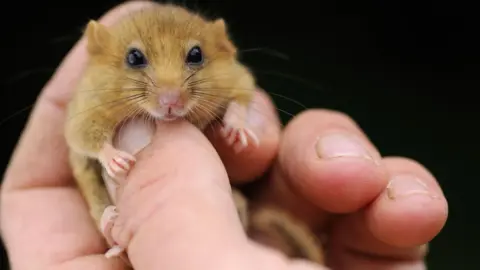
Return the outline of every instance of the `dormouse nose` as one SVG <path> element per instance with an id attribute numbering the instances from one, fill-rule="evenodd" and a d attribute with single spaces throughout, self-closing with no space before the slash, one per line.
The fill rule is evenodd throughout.
<path id="1" fill-rule="evenodd" d="M 158 99 L 161 106 L 174 106 L 179 107 L 183 106 L 183 102 L 180 90 L 170 89 L 164 91 L 162 91 L 159 95 Z"/>

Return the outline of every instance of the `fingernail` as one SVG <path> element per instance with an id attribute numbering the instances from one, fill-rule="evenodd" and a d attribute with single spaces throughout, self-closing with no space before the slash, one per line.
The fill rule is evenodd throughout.
<path id="1" fill-rule="evenodd" d="M 326 158 L 351 157 L 355 157 L 368 159 L 373 161 L 373 158 L 367 149 L 362 143 L 360 139 L 352 135 L 345 134 L 341 133 L 335 133 L 331 134 L 328 134 L 322 137 L 320 137 L 316 145 L 316 149 L 317 155 L 321 158 Z"/>
<path id="2" fill-rule="evenodd" d="M 437 196 L 431 193 L 427 185 L 419 178 L 415 176 L 411 175 L 397 175 L 392 178 L 387 186 L 387 196 L 392 200 L 403 196 L 420 195 L 424 195 L 428 196 L 432 198 L 437 198 Z"/>

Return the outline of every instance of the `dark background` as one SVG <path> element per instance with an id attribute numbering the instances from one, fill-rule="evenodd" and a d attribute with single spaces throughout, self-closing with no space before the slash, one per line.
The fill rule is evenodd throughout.
<path id="1" fill-rule="evenodd" d="M 440 181 L 450 205 L 450 215 L 446 227 L 432 243 L 428 261 L 429 269 L 473 269 L 478 263 L 480 236 L 480 221 L 476 221 L 478 210 L 479 178 L 475 168 L 480 161 L 478 157 L 480 133 L 477 129 L 480 118 L 477 100 L 474 96 L 479 89 L 474 68 L 479 64 L 477 15 L 469 13 L 474 10 L 461 2 L 417 1 L 295 1 L 282 3 L 278 1 L 205 1 L 186 0 L 186 6 L 226 18 L 235 41 L 241 49 L 267 47 L 287 54 L 289 61 L 260 52 L 247 52 L 242 55 L 243 60 L 256 72 L 261 86 L 267 90 L 293 98 L 308 107 L 322 107 L 340 110 L 351 115 L 367 133 L 384 155 L 400 155 L 414 158 L 427 166 Z M 33 103 L 36 96 L 63 57 L 81 34 L 81 29 L 90 18 L 96 18 L 121 1 L 82 1 L 9 2 L 10 7 L 3 7 L 2 26 L 2 59 L 5 72 L 1 72 L 1 108 L 0 121 Z M 28 110 L 0 124 L 3 139 L 0 163 L 3 171 L 28 115 Z M 291 114 L 297 114 L 303 108 L 290 101 L 273 96 L 279 108 Z M 279 112 L 285 121 L 291 117 L 286 113 Z"/>

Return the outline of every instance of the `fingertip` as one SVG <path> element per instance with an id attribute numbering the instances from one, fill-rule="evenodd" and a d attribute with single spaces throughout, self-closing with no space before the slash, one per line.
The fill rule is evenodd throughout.
<path id="1" fill-rule="evenodd" d="M 171 268 L 183 263 L 199 265 L 202 259 L 214 260 L 208 256 L 214 256 L 219 253 L 226 242 L 235 247 L 247 241 L 233 200 L 227 174 L 217 153 L 201 131 L 188 121 L 176 121 L 174 122 L 159 122 L 150 144 L 138 153 L 136 166 L 129 172 L 116 205 L 119 214 L 112 229 L 112 237 L 121 247 L 127 247 L 129 259 L 135 268 L 160 267 Z M 194 254 L 186 261 L 182 260 L 185 254 Z"/>
<path id="2" fill-rule="evenodd" d="M 409 247 L 423 244 L 432 240 L 441 230 L 446 222 L 445 207 L 441 201 L 424 195 L 412 196 L 407 199 L 401 199 L 397 201 L 393 201 L 382 194 L 383 198 L 375 202 L 367 213 L 368 217 L 367 221 L 370 229 L 377 238 L 385 242 L 398 247 Z"/>
<path id="3" fill-rule="evenodd" d="M 354 212 L 374 200 L 386 185 L 388 176 L 385 168 L 381 163 L 379 153 L 353 121 L 343 114 L 326 110 L 310 110 L 301 114 L 286 127 L 280 148 L 279 162 L 287 176 L 285 178 L 293 188 L 323 210 L 338 213 Z"/>
<path id="4" fill-rule="evenodd" d="M 374 201 L 362 210 L 336 219 L 332 225 L 329 240 L 330 257 L 335 267 L 345 267 L 369 261 L 374 265 L 400 265 L 406 261 L 417 263 L 422 262 L 427 251 L 426 244 L 439 233 L 446 220 L 446 202 L 432 175 L 422 166 L 416 162 L 402 158 L 384 158 L 383 163 L 389 176 L 389 184 L 384 186 L 383 190 Z"/>
<path id="5" fill-rule="evenodd" d="M 372 233 L 379 239 L 391 245 L 401 247 L 410 247 L 424 244 L 432 240 L 442 229 L 446 223 L 448 215 L 448 204 L 439 186 L 432 174 L 426 170 L 423 166 L 412 160 L 404 158 L 386 158 L 384 161 L 392 176 L 388 186 L 376 200 L 372 204 L 366 213 L 367 223 Z"/>

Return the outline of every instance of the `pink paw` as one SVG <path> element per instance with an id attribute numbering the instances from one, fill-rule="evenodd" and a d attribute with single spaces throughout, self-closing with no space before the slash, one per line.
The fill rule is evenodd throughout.
<path id="1" fill-rule="evenodd" d="M 115 206 L 110 206 L 106 207 L 102 215 L 100 222 L 100 229 L 102 233 L 107 241 L 109 245 L 114 245 L 115 242 L 112 237 L 111 232 L 112 229 L 114 225 L 115 219 L 117 218 L 118 214 Z"/>
<path id="2" fill-rule="evenodd" d="M 135 157 L 126 152 L 116 149 L 112 146 L 110 144 L 106 144 L 102 150 L 100 154 L 100 161 L 105 169 L 108 175 L 115 180 L 118 180 L 126 176 L 129 171 L 136 161 Z"/>
<path id="3" fill-rule="evenodd" d="M 100 222 L 100 229 L 106 240 L 111 247 L 105 254 L 105 257 L 109 258 L 119 256 L 121 256 L 125 250 L 125 249 L 116 244 L 116 242 L 113 238 L 111 232 L 114 225 L 115 219 L 117 218 L 118 214 L 115 206 L 109 206 L 105 208 L 105 209 Z"/>
<path id="4" fill-rule="evenodd" d="M 224 125 L 221 131 L 228 145 L 234 145 L 235 152 L 239 153 L 250 145 L 248 141 L 252 141 L 254 145 L 259 146 L 259 141 L 258 137 L 248 125 L 247 122 L 247 108 L 244 106 L 242 106 L 235 102 L 232 102 L 229 106 L 227 110 L 223 119 L 223 123 Z"/>

